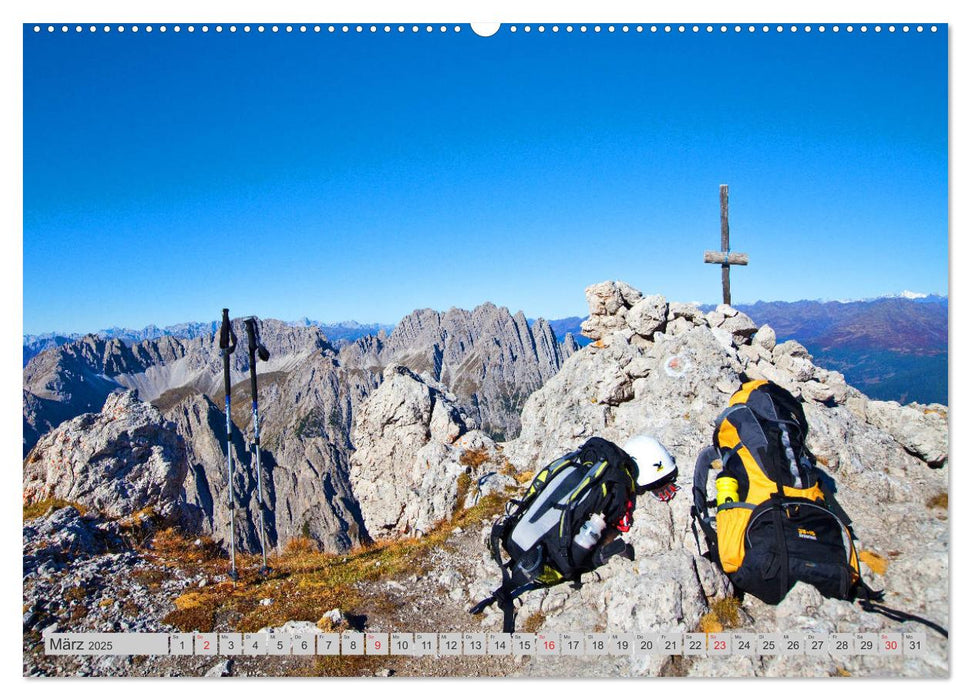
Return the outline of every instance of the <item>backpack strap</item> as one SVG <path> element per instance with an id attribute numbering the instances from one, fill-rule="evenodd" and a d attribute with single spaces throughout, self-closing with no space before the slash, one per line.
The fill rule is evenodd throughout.
<path id="1" fill-rule="evenodd" d="M 711 465 L 720 455 L 719 450 L 713 446 L 709 446 L 699 454 L 696 460 L 692 488 L 693 504 L 691 508 L 692 528 L 700 554 L 702 554 L 696 526 L 700 526 L 704 535 L 708 549 L 707 557 L 713 561 L 718 559 L 713 555 L 717 550 L 717 534 L 711 523 L 707 489 Z"/>
<path id="2" fill-rule="evenodd" d="M 469 612 L 474 615 L 483 612 L 485 608 L 495 603 L 503 611 L 503 632 L 508 633 L 514 632 L 515 624 L 515 600 L 528 591 L 543 587 L 543 584 L 536 582 L 529 582 L 513 589 L 505 581 L 502 586 L 494 591 L 490 596 L 484 599 L 471 608 Z"/>
<path id="3" fill-rule="evenodd" d="M 502 575 L 502 583 L 491 595 L 480 601 L 471 608 L 469 612 L 474 615 L 483 612 L 486 607 L 496 603 L 503 612 L 503 632 L 512 632 L 514 628 L 515 614 L 514 603 L 516 597 L 529 590 L 530 582 L 516 590 L 513 586 L 513 575 L 510 571 L 511 562 L 503 562 L 500 546 L 508 524 L 508 517 L 500 517 L 493 525 L 490 535 L 490 550 L 493 558 L 499 567 Z"/>
<path id="4" fill-rule="evenodd" d="M 615 556 L 621 556 L 631 561 L 635 558 L 634 547 L 619 537 L 612 539 L 609 543 L 602 545 L 598 545 L 593 554 L 591 559 L 594 569 L 602 566 L 606 561 Z"/>
<path id="5" fill-rule="evenodd" d="M 938 624 L 919 616 L 882 605 L 884 596 L 882 591 L 874 591 L 860 579 L 858 585 L 857 594 L 859 598 L 859 603 L 862 609 L 867 612 L 877 613 L 897 622 L 905 622 L 912 621 L 926 626 L 942 635 L 946 640 L 949 636 L 948 630 Z"/>
<path id="6" fill-rule="evenodd" d="M 780 600 L 785 597 L 791 586 L 789 578 L 789 554 L 783 524 L 783 507 L 782 500 L 784 496 L 782 484 L 778 483 L 778 493 L 770 495 L 770 500 L 777 501 L 771 505 L 775 525 L 776 544 L 779 555 L 779 566 Z"/>

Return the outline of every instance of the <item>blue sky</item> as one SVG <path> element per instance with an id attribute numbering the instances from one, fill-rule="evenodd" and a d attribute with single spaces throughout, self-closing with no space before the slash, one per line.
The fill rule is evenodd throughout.
<path id="1" fill-rule="evenodd" d="M 702 252 L 719 242 L 718 184 L 730 184 L 733 249 L 750 253 L 751 266 L 732 270 L 734 299 L 862 298 L 904 290 L 947 293 L 947 33 L 594 34 L 508 33 L 482 38 L 470 33 L 364 34 L 36 33 L 24 27 L 24 331 L 78 331 L 217 318 L 223 305 L 238 315 L 394 322 L 416 307 L 470 307 L 487 300 L 547 318 L 586 314 L 583 287 L 609 278 L 678 300 L 719 301 L 719 269 L 701 263 Z"/>

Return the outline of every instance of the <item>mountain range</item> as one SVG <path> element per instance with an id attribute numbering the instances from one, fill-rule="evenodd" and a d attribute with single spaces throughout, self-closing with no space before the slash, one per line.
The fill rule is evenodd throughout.
<path id="1" fill-rule="evenodd" d="M 247 553 L 259 551 L 255 468 L 246 447 L 252 438 L 247 352 L 232 355 L 232 431 L 227 442 L 219 351 L 214 333 L 187 340 L 168 337 L 134 343 L 91 336 L 43 352 L 24 369 L 25 427 L 31 406 L 40 416 L 51 402 L 75 414 L 39 436 L 23 462 L 25 667 L 52 674 L 200 675 L 197 657 L 107 657 L 114 666 L 78 666 L 72 658 L 43 656 L 42 631 L 304 631 L 313 635 L 354 619 L 356 630 L 427 629 L 479 633 L 502 629 L 503 613 L 494 606 L 473 617 L 469 608 L 491 592 L 503 576 L 487 550 L 492 524 L 511 498 L 521 498 L 539 469 L 595 435 L 622 445 L 635 435 L 651 434 L 669 449 L 680 468 L 675 499 L 637 498 L 624 539 L 633 549 L 633 561 L 616 556 L 577 586 L 556 586 L 526 593 L 518 610 L 519 629 L 540 632 L 583 630 L 757 633 L 799 631 L 923 632 L 913 621 L 884 618 L 798 582 L 779 606 L 741 595 L 690 534 L 694 460 L 712 438 L 712 426 L 745 379 L 770 380 L 800 399 L 808 424 L 807 445 L 852 519 L 864 581 L 886 594 L 886 605 L 949 626 L 948 408 L 871 400 L 834 371 L 815 364 L 805 347 L 727 305 L 707 311 L 609 280 L 587 288 L 586 348 L 557 341 L 551 325 L 488 303 L 471 310 L 416 310 L 394 328 L 335 348 L 318 329 L 264 319 L 262 330 L 271 361 L 260 364 L 260 420 L 271 576 L 256 575 L 257 558 L 243 557 L 238 584 L 228 585 L 228 541 Z M 947 676 L 950 671 L 947 639 L 927 631 L 919 656 L 771 654 L 755 662 L 746 655 L 670 657 L 663 654 L 525 656 L 515 673 L 569 676 Z M 406 665 L 408 659 L 367 655 L 368 667 L 325 667 L 362 675 L 508 674 L 510 665 L 494 655 L 462 656 L 460 670 L 445 656 L 422 668 Z M 236 529 L 230 534 L 226 449 L 235 457 Z M 252 675 L 281 672 L 272 655 L 266 665 L 239 667 Z"/>
<path id="2" fill-rule="evenodd" d="M 758 323 L 772 326 L 781 340 L 794 339 L 805 345 L 821 366 L 842 372 L 850 382 L 875 399 L 948 404 L 948 297 L 906 291 L 901 294 L 857 301 L 804 300 L 791 302 L 763 301 L 735 306 Z M 215 332 L 217 323 L 213 322 L 185 323 L 160 328 L 152 324 L 140 330 L 114 327 L 98 331 L 95 335 L 107 339 L 119 339 L 129 344 L 166 337 L 191 339 Z M 300 328 L 316 327 L 336 350 L 367 336 L 393 333 L 394 325 L 351 321 L 327 323 L 302 318 L 287 325 Z M 25 368 L 30 359 L 47 349 L 84 338 L 81 334 L 46 333 L 24 336 L 23 359 Z M 547 321 L 558 342 L 582 347 L 591 341 L 579 332 L 584 317 L 575 316 Z M 705 312 L 715 307 L 702 305 Z M 530 328 L 535 319 L 528 319 Z"/>
<path id="3" fill-rule="evenodd" d="M 516 436 L 519 430 L 519 414 L 527 397 L 558 371 L 563 361 L 579 348 L 570 336 L 561 344 L 545 319 L 529 325 L 524 315 L 487 303 L 470 310 L 418 310 L 402 319 L 391 333 L 359 324 L 342 330 L 358 338 L 334 344 L 319 325 L 307 321 L 292 323 L 263 318 L 261 336 L 271 358 L 259 364 L 260 423 L 268 500 L 275 505 L 270 537 L 283 543 L 299 535 L 312 538 L 327 550 L 342 550 L 368 539 L 349 479 L 352 428 L 361 404 L 378 388 L 389 365 L 400 366 L 440 384 L 469 422 L 498 440 Z M 95 463 L 114 473 L 160 462 L 159 470 L 167 474 L 165 490 L 174 494 L 166 517 L 186 529 L 216 534 L 228 518 L 228 483 L 222 451 L 226 445 L 222 366 L 217 333 L 210 330 L 189 339 L 171 334 L 134 342 L 92 334 L 49 348 L 29 360 L 23 371 L 23 448 L 28 464 L 57 459 L 69 469 L 84 473 Z M 248 438 L 253 429 L 248 359 L 241 319 L 232 321 L 243 344 L 231 358 L 231 412 L 235 427 L 230 439 L 238 464 L 248 464 Z M 244 468 L 234 476 L 234 491 L 245 504 L 255 499 L 255 481 Z M 251 551 L 257 544 L 256 523 L 247 515 L 240 524 L 236 545 Z M 117 495 L 98 493 L 95 479 L 91 496 L 103 511 Z M 65 444 L 91 447 L 71 459 L 58 457 Z M 55 493 L 41 480 L 27 490 L 39 499 Z M 98 447 L 88 435 L 98 426 L 103 437 Z M 164 445 L 157 460 L 144 447 Z M 136 489 L 123 507 L 139 503 Z M 88 482 L 79 477 L 72 481 L 75 489 Z"/>
<path id="4" fill-rule="evenodd" d="M 188 322 L 162 327 L 152 324 L 140 329 L 112 327 L 97 331 L 91 334 L 106 339 L 119 339 L 129 344 L 166 337 L 185 339 L 192 339 L 216 332 L 219 322 L 210 322 Z M 335 323 L 324 323 L 303 317 L 287 325 L 305 328 L 318 327 L 333 345 L 339 346 L 346 342 L 351 342 L 365 335 L 375 335 L 383 330 L 389 333 L 394 328 L 393 324 L 370 323 L 364 324 L 353 321 L 347 321 Z M 40 334 L 24 334 L 23 339 L 23 366 L 25 367 L 31 358 L 47 349 L 80 339 L 89 334 L 48 332 Z"/>

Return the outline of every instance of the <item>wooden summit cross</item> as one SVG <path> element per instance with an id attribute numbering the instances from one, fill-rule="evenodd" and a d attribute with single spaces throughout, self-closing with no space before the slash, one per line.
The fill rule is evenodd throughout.
<path id="1" fill-rule="evenodd" d="M 744 253 L 736 253 L 730 252 L 729 237 L 728 208 L 728 185 L 720 185 L 721 221 L 721 251 L 704 251 L 704 263 L 720 264 L 722 268 L 722 278 L 723 302 L 727 305 L 731 305 L 730 280 L 730 265 L 748 265 L 748 255 Z"/>

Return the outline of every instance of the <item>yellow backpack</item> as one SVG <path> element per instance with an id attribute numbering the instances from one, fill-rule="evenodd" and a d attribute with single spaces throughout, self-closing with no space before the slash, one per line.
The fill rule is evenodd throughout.
<path id="1" fill-rule="evenodd" d="M 780 602 L 798 579 L 815 586 L 824 596 L 852 600 L 862 592 L 858 558 L 848 517 L 834 498 L 805 443 L 808 425 L 800 402 L 787 391 L 769 381 L 747 381 L 729 400 L 729 406 L 716 420 L 712 446 L 699 454 L 694 475 L 692 515 L 705 534 L 711 559 L 719 565 L 737 588 L 772 604 Z M 716 472 L 716 500 L 709 501 L 708 484 L 711 473 Z M 716 506 L 714 517 L 709 509 Z"/>

